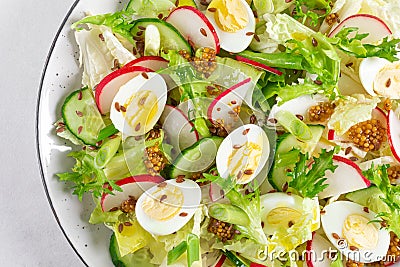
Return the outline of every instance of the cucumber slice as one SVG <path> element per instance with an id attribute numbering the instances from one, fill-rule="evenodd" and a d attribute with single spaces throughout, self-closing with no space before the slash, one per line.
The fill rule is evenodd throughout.
<path id="1" fill-rule="evenodd" d="M 145 34 L 144 32 L 147 26 L 152 25 L 156 26 L 160 34 L 160 45 L 161 49 L 174 50 L 180 51 L 181 50 L 191 51 L 191 48 L 189 44 L 179 32 L 179 31 L 170 24 L 165 21 L 155 18 L 143 18 L 135 21 L 132 26 L 131 33 L 136 41 L 136 47 L 139 52 L 144 49 L 144 38 Z"/>
<path id="2" fill-rule="evenodd" d="M 307 142 L 303 142 L 299 140 L 292 134 L 288 133 L 280 137 L 278 141 L 276 152 L 276 158 L 284 158 L 285 155 L 288 156 L 288 152 L 294 149 L 299 149 L 303 153 L 307 153 L 311 154 L 313 150 L 314 150 L 322 135 L 325 127 L 321 125 L 308 125 L 312 134 L 312 139 Z M 288 169 L 294 168 L 294 164 L 292 165 L 277 167 L 275 162 L 268 176 L 268 180 L 273 187 L 278 190 L 282 190 L 283 185 L 291 180 L 291 177 L 286 175 Z"/>
<path id="3" fill-rule="evenodd" d="M 346 194 L 345 197 L 351 201 L 361 205 L 365 207 L 367 207 L 375 213 L 386 212 L 390 211 L 388 206 L 381 200 L 381 197 L 383 197 L 383 193 L 375 186 L 370 186 L 370 187 L 352 192 Z"/>
<path id="4" fill-rule="evenodd" d="M 182 151 L 175 160 L 173 164 L 169 169 L 169 175 L 171 178 L 175 178 L 181 175 L 188 177 L 192 174 L 204 171 L 212 166 L 215 162 L 217 151 L 219 147 L 222 142 L 223 138 L 213 136 L 215 137 L 210 137 L 201 139 L 191 146 Z"/>
<path id="5" fill-rule="evenodd" d="M 87 145 L 96 145 L 99 133 L 105 126 L 104 122 L 95 102 L 92 91 L 87 87 L 85 87 L 70 94 L 66 99 L 62 107 L 62 116 L 65 124 L 68 130 L 80 140 Z"/>

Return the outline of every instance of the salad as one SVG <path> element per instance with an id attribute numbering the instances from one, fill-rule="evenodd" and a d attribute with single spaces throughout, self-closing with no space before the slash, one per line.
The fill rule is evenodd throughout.
<path id="1" fill-rule="evenodd" d="M 400 2 L 392 0 L 177 0 L 130 0 L 123 10 L 107 14 L 90 14 L 71 25 L 79 48 L 82 73 L 82 88 L 72 88 L 62 105 L 60 118 L 55 124 L 55 132 L 62 138 L 69 140 L 76 163 L 69 172 L 58 174 L 59 179 L 71 185 L 72 193 L 82 200 L 84 195 L 91 195 L 96 206 L 88 220 L 92 224 L 103 224 L 111 230 L 109 252 L 114 266 L 241 266 L 254 267 L 309 266 L 355 267 L 396 265 L 400 258 L 400 109 L 400 62 L 398 56 L 400 37 Z"/>

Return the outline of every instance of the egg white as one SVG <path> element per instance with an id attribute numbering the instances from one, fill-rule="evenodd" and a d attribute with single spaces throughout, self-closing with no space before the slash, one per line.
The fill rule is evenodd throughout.
<path id="1" fill-rule="evenodd" d="M 230 171 L 229 159 L 234 150 L 234 146 L 238 145 L 242 145 L 248 142 L 252 142 L 258 144 L 261 149 L 261 156 L 258 162 L 257 167 L 249 177 L 244 181 L 237 180 L 237 182 L 242 184 L 247 183 L 251 181 L 260 173 L 264 166 L 267 162 L 270 152 L 270 145 L 269 140 L 266 134 L 263 129 L 259 126 L 252 124 L 247 124 L 237 128 L 233 131 L 224 139 L 219 148 L 217 154 L 216 159 L 216 163 L 217 169 L 222 178 L 227 178 L 231 174 Z M 241 165 L 241 170 L 244 171 L 248 162 L 249 161 L 244 160 Z M 243 134 L 243 132 L 248 130 L 247 134 Z M 261 139 L 261 143 L 258 141 Z"/>
<path id="2" fill-rule="evenodd" d="M 165 181 L 169 186 L 177 187 L 183 195 L 183 203 L 178 212 L 175 216 L 167 220 L 160 221 L 152 218 L 145 213 L 142 207 L 144 202 L 149 198 L 152 198 L 152 194 L 161 188 L 157 185 L 144 192 L 139 198 L 136 204 L 135 211 L 136 216 L 139 223 L 145 230 L 154 235 L 162 236 L 171 234 L 177 231 L 187 224 L 192 217 L 199 206 L 202 197 L 200 188 L 198 184 L 191 180 L 186 179 L 183 183 L 177 183 L 175 179 Z M 168 196 L 164 202 L 168 206 Z M 186 216 L 180 216 L 181 213 L 186 213 Z"/>
<path id="3" fill-rule="evenodd" d="M 167 86 L 165 81 L 161 75 L 153 72 L 148 72 L 148 73 L 134 77 L 121 87 L 112 102 L 110 113 L 110 118 L 116 129 L 123 133 L 124 136 L 138 136 L 143 135 L 154 127 L 163 112 L 167 98 Z M 132 100 L 130 105 L 125 107 L 126 109 L 126 114 L 129 115 L 137 106 L 135 103 L 135 94 L 139 94 L 141 90 L 146 90 L 151 91 L 155 95 L 157 99 L 156 103 L 146 103 L 145 108 L 148 111 L 157 105 L 157 110 L 153 118 L 144 125 L 141 125 L 138 131 L 134 125 L 130 125 L 127 121 L 127 116 L 125 116 L 123 112 L 119 111 L 115 108 L 116 103 L 123 105 L 131 99 Z"/>
<path id="4" fill-rule="evenodd" d="M 364 207 L 353 202 L 347 201 L 337 201 L 328 205 L 324 208 L 325 212 L 321 217 L 321 221 L 324 232 L 330 241 L 343 255 L 352 260 L 365 263 L 377 261 L 381 260 L 386 255 L 390 242 L 390 235 L 388 231 L 384 229 L 380 229 L 380 225 L 376 223 L 373 223 L 378 231 L 378 242 L 374 249 L 369 250 L 360 248 L 359 251 L 352 251 L 346 241 L 343 242 L 342 231 L 345 220 L 350 215 L 354 214 L 363 216 L 371 221 L 376 219 L 376 214 L 369 210 L 368 212 L 364 211 Z M 333 237 L 334 233 L 338 234 L 342 239 L 338 240 Z"/>
<path id="5" fill-rule="evenodd" d="M 377 95 L 375 91 L 374 90 L 374 82 L 375 78 L 381 69 L 385 67 L 386 65 L 390 63 L 388 60 L 380 58 L 374 57 L 369 57 L 371 58 L 366 58 L 361 61 L 359 68 L 359 76 L 361 83 L 363 86 L 366 92 L 372 96 L 376 96 Z"/>
<path id="6" fill-rule="evenodd" d="M 253 12 L 248 4 L 245 0 L 240 0 L 244 8 L 248 15 L 249 20 L 246 26 L 242 29 L 238 31 L 234 32 L 228 32 L 224 31 L 220 28 L 215 20 L 214 13 L 207 10 L 205 14 L 208 19 L 215 29 L 220 41 L 221 48 L 229 52 L 236 53 L 243 51 L 249 46 L 253 38 L 253 35 L 245 35 L 250 32 L 254 34 L 256 24 Z"/>

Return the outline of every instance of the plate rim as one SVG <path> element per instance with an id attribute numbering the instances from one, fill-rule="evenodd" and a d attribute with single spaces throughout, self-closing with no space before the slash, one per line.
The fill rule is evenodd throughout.
<path id="1" fill-rule="evenodd" d="M 44 170 L 42 158 L 40 150 L 39 131 L 39 117 L 44 81 L 50 60 L 52 56 L 58 39 L 59 39 L 60 35 L 72 13 L 80 1 L 81 0 L 75 0 L 71 6 L 68 10 L 56 32 L 48 52 L 46 58 L 44 65 L 42 69 L 40 81 L 37 96 L 36 102 L 35 117 L 35 138 L 36 154 L 39 167 L 39 170 L 43 186 L 46 196 L 54 217 L 59 227 L 70 246 L 83 264 L 86 266 L 89 266 L 77 249 L 73 244 L 62 225 L 57 213 L 54 207 L 52 200 L 50 196 L 48 187 L 44 173 Z"/>

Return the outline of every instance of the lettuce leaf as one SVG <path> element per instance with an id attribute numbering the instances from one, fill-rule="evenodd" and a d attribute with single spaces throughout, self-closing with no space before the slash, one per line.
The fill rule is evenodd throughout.
<path id="1" fill-rule="evenodd" d="M 175 4 L 173 4 L 173 2 L 169 0 L 130 0 L 126 8 L 126 11 L 130 11 L 134 14 L 138 16 L 145 17 L 157 17 L 160 13 L 164 16 L 168 15 L 171 9 L 175 8 Z"/>
<path id="2" fill-rule="evenodd" d="M 62 118 L 53 123 L 56 128 L 56 132 L 57 136 L 70 141 L 75 145 L 83 146 L 85 144 L 80 140 L 66 128 L 64 122 Z"/>
<path id="3" fill-rule="evenodd" d="M 90 224 L 109 223 L 117 223 L 119 220 L 119 216 L 123 214 L 123 213 L 119 208 L 117 211 L 109 212 L 110 211 L 103 212 L 99 201 L 97 202 L 99 202 L 91 214 L 89 221 Z"/>
<path id="4" fill-rule="evenodd" d="M 301 244 L 311 239 L 312 237 L 312 226 L 313 212 L 315 204 L 314 200 L 307 198 L 303 198 L 303 210 L 301 220 L 297 223 L 292 226 L 292 227 L 275 232 L 269 240 L 268 249 L 268 253 L 272 253 L 274 251 L 281 252 L 279 251 L 284 251 L 288 252 L 294 249 Z"/>
<path id="5" fill-rule="evenodd" d="M 347 96 L 336 101 L 336 107 L 328 123 L 329 129 L 334 129 L 338 135 L 342 135 L 354 125 L 361 122 L 371 119 L 372 111 L 377 105 L 380 101 L 380 99 L 376 97 L 376 98 L 367 97 L 366 95 L 356 94 L 351 96 Z"/>

